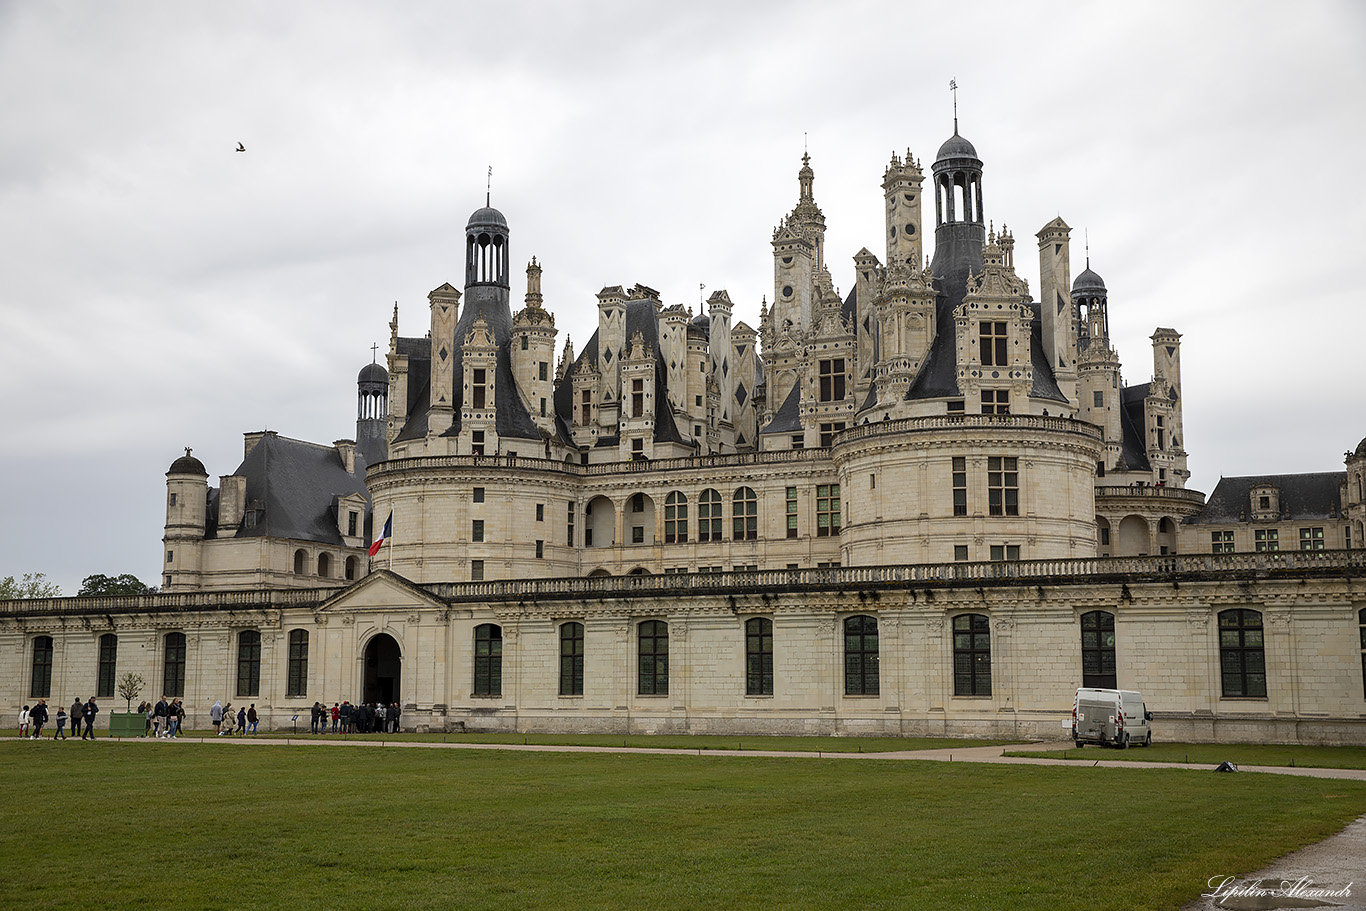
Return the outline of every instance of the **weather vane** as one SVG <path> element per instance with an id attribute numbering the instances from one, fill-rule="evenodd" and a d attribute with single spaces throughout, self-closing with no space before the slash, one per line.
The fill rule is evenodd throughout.
<path id="1" fill-rule="evenodd" d="M 486 188 L 486 206 L 491 206 L 491 178 L 493 170 L 491 164 L 488 167 L 488 176 Z"/>
<path id="2" fill-rule="evenodd" d="M 951 78 L 949 85 L 953 96 L 954 128 L 955 136 L 958 132 L 957 97 L 957 89 L 956 78 Z"/>

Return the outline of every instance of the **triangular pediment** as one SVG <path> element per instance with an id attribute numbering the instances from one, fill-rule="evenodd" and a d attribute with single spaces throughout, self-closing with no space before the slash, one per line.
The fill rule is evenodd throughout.
<path id="1" fill-rule="evenodd" d="M 324 601 L 317 609 L 319 613 L 380 611 L 419 608 L 444 609 L 448 607 L 446 602 L 403 577 L 388 570 L 379 570 Z"/>

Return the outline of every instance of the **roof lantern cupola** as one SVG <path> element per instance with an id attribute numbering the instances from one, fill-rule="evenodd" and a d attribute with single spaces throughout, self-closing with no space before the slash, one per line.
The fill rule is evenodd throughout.
<path id="1" fill-rule="evenodd" d="M 509 228 L 505 217 L 499 210 L 488 205 L 473 212 L 466 226 L 466 286 L 477 285 L 491 285 L 503 288 L 510 288 L 509 273 Z"/>

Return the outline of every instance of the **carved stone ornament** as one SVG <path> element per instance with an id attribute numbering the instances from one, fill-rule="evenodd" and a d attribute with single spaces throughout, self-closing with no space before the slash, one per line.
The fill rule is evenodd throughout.
<path id="1" fill-rule="evenodd" d="M 421 619 L 421 615 L 417 613 L 410 613 L 407 617 L 407 623 L 411 625 L 416 625 L 420 623 Z"/>
<path id="2" fill-rule="evenodd" d="M 1278 611 L 1270 614 L 1269 619 L 1272 626 L 1282 629 L 1288 629 L 1291 624 L 1292 618 L 1289 612 Z"/>
<path id="3" fill-rule="evenodd" d="M 355 615 L 349 613 L 342 616 L 342 624 L 345 626 L 354 626 L 355 622 Z"/>
<path id="4" fill-rule="evenodd" d="M 945 621 L 943 616 L 936 616 L 926 620 L 925 628 L 928 635 L 933 636 L 942 636 Z"/>
<path id="5" fill-rule="evenodd" d="M 1015 627 L 1015 619 L 1008 617 L 998 617 L 994 623 L 995 629 L 999 632 L 1005 633 L 1013 631 Z"/>

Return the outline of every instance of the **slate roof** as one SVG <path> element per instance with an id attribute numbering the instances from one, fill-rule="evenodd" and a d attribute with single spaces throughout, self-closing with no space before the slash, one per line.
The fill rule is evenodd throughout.
<path id="1" fill-rule="evenodd" d="M 295 440 L 268 431 L 256 444 L 233 474 L 246 477 L 246 501 L 248 509 L 258 503 L 263 509 L 252 528 L 243 520 L 233 537 L 271 537 L 295 539 L 339 546 L 344 543 L 338 528 L 335 510 L 337 497 L 358 493 L 365 499 L 367 520 L 370 513 L 370 498 L 365 485 L 366 464 L 363 455 L 357 450 L 354 472 L 348 474 L 336 447 Z M 214 488 L 210 493 L 209 537 L 215 537 L 220 491 Z"/>
<path id="2" fill-rule="evenodd" d="M 507 290 L 494 286 L 471 286 L 466 292 L 452 342 L 454 382 L 453 398 L 454 420 L 445 437 L 458 435 L 461 425 L 461 409 L 463 402 L 463 342 L 478 318 L 486 321 L 498 347 L 494 374 L 495 398 L 497 402 L 496 429 L 501 438 L 541 440 L 541 433 L 525 406 L 517 389 L 511 366 L 511 316 Z M 400 441 L 420 439 L 426 435 L 431 392 L 431 344 L 429 339 L 399 338 L 398 352 L 409 357 L 408 392 L 408 416 L 396 439 Z"/>
<path id="3" fill-rule="evenodd" d="M 779 433 L 794 433 L 802 430 L 800 418 L 800 396 L 801 382 L 796 382 L 793 386 L 787 398 L 775 413 L 771 422 L 760 430 L 760 434 Z"/>
<path id="4" fill-rule="evenodd" d="M 1340 487 L 1346 482 L 1346 471 L 1221 478 L 1200 513 L 1185 520 L 1186 524 L 1222 524 L 1246 522 L 1251 513 L 1251 492 L 1254 487 L 1270 485 L 1278 488 L 1281 514 L 1276 521 L 1317 520 L 1330 520 L 1341 517 Z"/>

